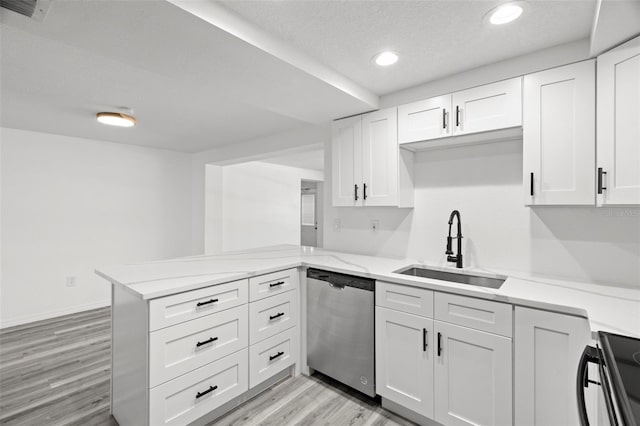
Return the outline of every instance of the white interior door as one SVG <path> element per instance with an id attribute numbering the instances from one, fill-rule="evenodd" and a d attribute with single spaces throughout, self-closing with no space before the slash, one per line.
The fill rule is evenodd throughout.
<path id="1" fill-rule="evenodd" d="M 482 132 L 518 126 L 522 125 L 522 77 L 497 82 L 453 93 L 451 120 L 454 135 Z"/>
<path id="2" fill-rule="evenodd" d="M 448 136 L 451 134 L 450 118 L 451 116 L 451 94 L 450 94 L 419 101 L 404 105 L 398 107 L 398 143 L 400 144 L 428 140 Z"/>
<path id="3" fill-rule="evenodd" d="M 609 52 L 598 57 L 598 166 L 604 173 L 601 178 L 603 190 L 598 189 L 598 203 L 602 205 L 611 204 L 640 204 L 640 36 Z"/>
<path id="4" fill-rule="evenodd" d="M 525 205 L 594 205 L 595 198 L 595 61 L 590 60 L 552 69 L 525 76 L 524 83 L 523 162 Z"/>
<path id="5" fill-rule="evenodd" d="M 331 165 L 332 173 L 332 202 L 333 206 L 357 206 L 362 205 L 362 186 L 361 182 L 362 172 L 362 118 L 358 116 L 335 121 L 333 124 L 332 135 L 332 161 Z"/>
<path id="6" fill-rule="evenodd" d="M 458 426 L 502 426 L 512 424 L 512 360 L 511 339 L 493 334 L 479 331 L 435 320 L 435 386 L 434 390 L 435 404 L 435 420 L 443 425 Z"/>
<path id="7" fill-rule="evenodd" d="M 376 390 L 377 394 L 428 418 L 433 418 L 433 320 L 410 314 L 376 306 Z"/>
<path id="8" fill-rule="evenodd" d="M 301 197 L 301 245 L 317 247 L 318 243 L 318 239 L 317 232 L 318 228 L 317 217 L 317 197 L 315 189 L 304 188 Z"/>
<path id="9" fill-rule="evenodd" d="M 391 108 L 366 114 L 362 118 L 362 195 L 363 205 L 370 206 L 390 206 L 397 205 L 398 185 L 398 158 L 399 152 L 397 140 L 397 108 Z"/>

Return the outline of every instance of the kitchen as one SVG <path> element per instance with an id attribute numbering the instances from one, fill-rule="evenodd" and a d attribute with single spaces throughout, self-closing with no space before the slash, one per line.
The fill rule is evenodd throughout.
<path id="1" fill-rule="evenodd" d="M 39 2 L 47 11 L 41 22 L 2 8 L 2 348 L 2 423 L 39 424 L 89 422 L 91 411 L 120 424 L 227 424 L 246 410 L 254 415 L 242 424 L 285 423 L 269 418 L 268 394 L 281 393 L 283 404 L 296 393 L 285 386 L 325 374 L 344 401 L 356 400 L 369 421 L 428 424 L 581 424 L 576 379 L 584 347 L 600 345 L 598 331 L 635 337 L 640 336 L 640 234 L 638 137 L 638 2 L 522 2 L 519 19 L 499 26 L 490 22 L 493 11 L 504 11 L 497 2 L 171 2 Z M 313 311 L 309 273 L 346 274 L 354 281 L 370 280 L 369 321 L 356 321 L 357 332 L 369 326 L 375 400 L 350 391 L 341 375 L 314 366 L 311 339 L 341 321 L 324 314 L 322 327 L 310 327 Z M 29 328 L 64 322 L 56 337 L 71 335 L 83 311 L 91 324 L 71 345 L 88 342 L 113 352 L 85 371 L 43 364 L 49 351 L 71 357 L 49 335 L 28 342 Z M 300 247 L 300 180 L 318 181 L 324 193 L 321 248 Z M 610 408 L 591 384 L 585 390 L 590 424 L 600 423 L 633 424 L 616 392 Z M 56 401 L 55 395 L 76 395 L 84 380 L 99 387 L 96 406 L 65 405 L 52 409 L 36 401 Z M 347 424 L 345 418 L 314 408 L 297 407 L 292 423 Z M 103 111 L 138 120 L 130 129 L 109 128 L 94 120 Z M 227 389 L 203 379 L 236 367 L 236 383 Z M 210 328 L 234 320 L 236 337 L 218 343 Z M 50 383 L 44 387 L 23 377 L 35 363 Z M 322 157 L 323 171 L 310 169 L 299 155 L 312 152 Z M 383 48 L 394 52 L 398 62 L 384 67 L 374 63 Z M 498 289 L 454 281 L 482 279 L 504 280 Z M 588 379 L 599 382 L 597 348 Z M 345 296 L 351 289 L 336 276 L 335 289 Z M 195 304 L 183 313 L 172 300 Z M 183 340 L 187 349 L 162 345 Z M 163 316 L 173 305 L 176 316 Z M 216 295 L 223 289 L 233 300 Z"/>

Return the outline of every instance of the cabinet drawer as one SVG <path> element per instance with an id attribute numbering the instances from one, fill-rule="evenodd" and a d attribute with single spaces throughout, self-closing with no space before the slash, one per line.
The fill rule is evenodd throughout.
<path id="1" fill-rule="evenodd" d="M 154 426 L 165 425 L 182 425 L 190 423 L 248 390 L 248 350 L 244 349 L 177 378 L 150 390 L 149 401 L 149 424 Z"/>
<path id="2" fill-rule="evenodd" d="M 285 292 L 298 288 L 299 274 L 298 269 L 291 269 L 254 277 L 249 279 L 250 297 L 250 301 L 254 301 Z"/>
<path id="3" fill-rule="evenodd" d="M 248 279 L 226 283 L 152 300 L 149 303 L 149 323 L 150 331 L 159 329 L 224 310 L 247 303 L 248 299 Z"/>
<path id="4" fill-rule="evenodd" d="M 254 345 L 249 348 L 250 376 L 250 387 L 252 388 L 275 374 L 292 365 L 298 362 L 298 327 L 294 327 L 286 331 L 273 336 Z"/>
<path id="5" fill-rule="evenodd" d="M 297 325 L 298 291 L 290 291 L 285 293 L 251 303 L 249 308 L 250 328 L 249 336 L 250 340 L 250 344 L 254 344 L 294 326 Z"/>
<path id="6" fill-rule="evenodd" d="M 508 304 L 473 298 L 445 293 L 436 292 L 434 305 L 435 309 L 435 319 L 475 329 L 510 337 L 512 336 L 512 306 Z"/>
<path id="7" fill-rule="evenodd" d="M 419 288 L 378 281 L 376 283 L 376 305 L 385 307 L 430 318 L 433 318 L 433 291 Z"/>
<path id="8" fill-rule="evenodd" d="M 237 351 L 248 346 L 248 308 L 246 304 L 235 308 L 159 330 L 150 333 L 149 350 L 149 375 L 150 387 L 154 387 L 175 377 Z"/>

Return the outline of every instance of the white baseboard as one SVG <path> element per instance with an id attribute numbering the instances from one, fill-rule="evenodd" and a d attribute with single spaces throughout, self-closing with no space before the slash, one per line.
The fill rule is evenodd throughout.
<path id="1" fill-rule="evenodd" d="M 111 302 L 110 300 L 105 300 L 86 304 L 73 306 L 62 309 L 35 314 L 17 317 L 6 320 L 0 321 L 0 329 L 2 329 L 29 323 L 54 318 L 60 316 L 66 315 L 103 307 L 110 306 Z"/>

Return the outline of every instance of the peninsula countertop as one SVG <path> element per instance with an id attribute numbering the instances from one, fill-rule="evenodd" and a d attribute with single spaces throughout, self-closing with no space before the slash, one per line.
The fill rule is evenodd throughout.
<path id="1" fill-rule="evenodd" d="M 640 337 L 640 289 L 626 288 L 590 283 L 533 277 L 523 273 L 468 268 L 460 269 L 427 265 L 415 259 L 398 259 L 352 254 L 310 247 L 290 245 L 281 245 L 270 247 L 217 254 L 186 257 L 166 260 L 99 268 L 95 272 L 115 285 L 122 286 L 142 299 L 151 299 L 286 269 L 304 266 L 318 268 L 428 289 L 464 295 L 588 318 L 590 322 L 592 332 L 605 331 Z M 479 287 L 399 274 L 393 272 L 411 265 L 421 265 L 436 269 L 487 276 L 502 276 L 508 278 L 499 289 Z"/>

